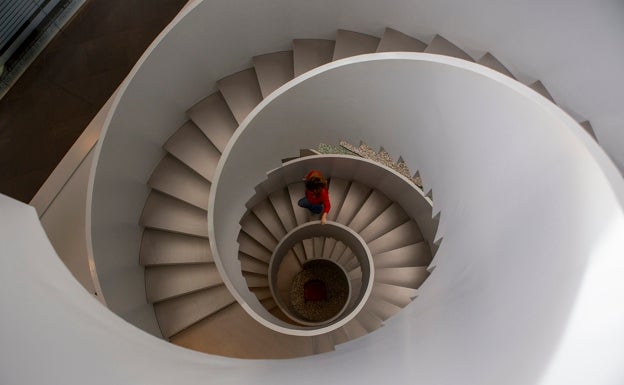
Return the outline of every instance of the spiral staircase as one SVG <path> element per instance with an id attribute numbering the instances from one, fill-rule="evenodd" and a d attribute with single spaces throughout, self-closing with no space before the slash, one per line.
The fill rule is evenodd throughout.
<path id="1" fill-rule="evenodd" d="M 475 61 L 462 50 L 439 35 L 428 44 L 387 27 L 381 38 L 351 31 L 337 30 L 336 40 L 293 39 L 291 51 L 274 52 L 253 57 L 253 67 L 230 75 L 217 82 L 218 91 L 209 95 L 188 110 L 188 121 L 175 132 L 162 147 L 168 152 L 155 169 L 148 183 L 152 190 L 147 199 L 140 222 L 144 229 L 139 258 L 145 269 L 146 295 L 153 307 L 163 336 L 176 344 L 209 353 L 248 358 L 286 358 L 332 351 L 335 346 L 374 331 L 415 297 L 419 286 L 429 275 L 428 267 L 437 246 L 433 239 L 425 240 L 416 223 L 401 206 L 376 189 L 373 181 L 368 185 L 345 178 L 330 178 L 330 195 L 333 207 L 328 220 L 348 226 L 362 236 L 374 255 L 375 283 L 370 299 L 353 320 L 332 332 L 310 337 L 283 335 L 263 327 L 246 314 L 226 287 L 212 258 L 206 218 L 209 196 L 218 162 L 235 130 L 255 106 L 274 91 L 297 76 L 329 62 L 356 55 L 392 51 L 412 51 L 450 56 Z M 304 194 L 301 182 L 285 183 L 278 170 L 270 172 L 268 178 L 279 182 L 269 194 L 260 186 L 258 193 L 247 205 L 248 211 L 241 220 L 238 257 L 248 286 L 262 305 L 278 319 L 291 322 L 272 294 L 268 279 L 269 261 L 277 245 L 288 232 L 310 220 L 295 203 Z M 281 282 L 290 282 L 308 260 L 319 258 L 331 260 L 343 267 L 356 287 L 362 274 L 357 261 L 344 244 L 331 238 L 314 237 L 298 243 L 284 261 Z M 476 62 L 513 78 L 512 74 L 489 52 Z M 364 144 L 360 148 L 350 147 L 352 151 L 380 161 L 379 155 Z M 528 85 L 551 101 L 551 96 L 540 81 Z M 400 157 L 401 166 L 389 161 L 395 170 L 405 168 Z M 591 134 L 591 125 L 584 121 L 583 125 Z"/>
<path id="2" fill-rule="evenodd" d="M 576 45 L 618 30 L 601 17 L 584 19 L 592 27 L 587 40 L 568 35 L 577 19 L 563 18 L 572 7 L 561 4 L 446 3 L 337 1 L 316 3 L 275 0 L 268 6 L 254 2 L 195 1 L 153 44 L 122 88 L 97 148 L 89 194 L 88 239 L 108 309 L 87 294 L 57 258 L 32 209 L 1 196 L 0 244 L 3 318 L 0 383 L 109 383 L 202 384 L 207 382 L 273 384 L 341 382 L 498 385 L 621 384 L 624 339 L 621 303 L 624 244 L 624 185 L 616 166 L 571 116 L 592 118 L 602 138 L 611 126 L 604 121 L 609 108 L 590 108 L 561 84 L 593 79 L 592 71 L 579 70 L 579 64 L 563 65 L 558 75 L 549 72 L 576 55 Z M 314 329 L 289 317 L 280 283 L 320 257 L 320 261 L 335 261 L 350 279 L 350 291 L 371 284 L 354 310 Z M 332 220 L 323 227 L 292 204 L 297 182 L 309 165 L 329 161 L 323 172 L 331 178 Z M 396 213 L 370 223 L 341 216 L 351 187 L 385 203 L 372 208 Z M 398 226 L 415 221 L 425 243 L 418 243 L 416 229 L 403 240 L 415 252 L 402 254 L 403 247 L 371 248 L 390 226 L 368 227 L 385 220 Z M 344 140 L 363 145 L 350 148 L 363 158 L 339 156 L 295 157 L 299 149 Z M 287 52 L 291 37 L 331 38 L 336 26 L 373 33 L 385 25 L 402 27 L 432 43 L 425 45 L 390 29 L 379 39 L 341 30 L 334 41 L 296 40 Z M 362 241 L 374 268 L 367 272 L 364 258 L 356 258 L 363 276 L 348 252 L 332 232 L 339 229 Z M 543 77 L 562 109 L 510 77 L 509 71 L 519 78 Z M 441 38 L 432 36 L 438 30 L 472 53 L 489 46 L 511 71 L 487 54 L 474 63 Z M 375 165 L 390 153 L 419 173 L 401 173 L 402 166 Z M 407 47 L 436 55 L 397 52 L 350 57 L 355 53 Z M 355 159 L 383 170 L 375 176 L 343 165 Z M 621 57 L 587 43 L 583 58 Z M 421 198 L 403 200 L 402 180 Z M 252 56 L 278 50 L 281 66 L 266 64 L 274 54 Z M 239 360 L 226 357 L 293 358 L 286 360 Z M 420 215 L 414 215 L 413 201 L 427 202 Z M 599 80 L 610 80 L 614 72 L 608 65 Z M 523 82 L 548 97 L 542 84 Z M 600 87 L 592 86 L 586 98 L 592 98 Z M 358 48 L 344 42 L 357 36 Z M 279 74 L 267 83 L 266 71 Z M 180 346 L 221 355 L 200 354 Z M 305 56 L 299 48 L 315 48 Z M 148 334 L 163 334 L 169 342 Z M 294 248 L 281 255 L 283 245 Z"/>

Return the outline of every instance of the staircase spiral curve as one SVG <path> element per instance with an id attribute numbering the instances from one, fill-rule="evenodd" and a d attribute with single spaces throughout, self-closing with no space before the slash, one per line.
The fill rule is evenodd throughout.
<path id="1" fill-rule="evenodd" d="M 416 296 L 416 290 L 428 275 L 427 267 L 431 261 L 433 244 L 424 241 L 418 227 L 400 206 L 375 189 L 374 183 L 367 185 L 349 178 L 331 178 L 330 194 L 336 203 L 329 220 L 349 226 L 369 242 L 375 242 L 375 289 L 364 311 L 345 326 L 323 336 L 301 337 L 281 335 L 260 326 L 243 311 L 225 285 L 212 257 L 206 219 L 209 195 L 218 162 L 237 127 L 258 104 L 275 90 L 294 78 L 326 63 L 355 55 L 392 51 L 409 51 L 445 55 L 473 61 L 471 57 L 443 37 L 437 36 L 428 44 L 387 27 L 381 38 L 346 30 L 337 30 L 336 40 L 294 39 L 291 50 L 253 56 L 253 67 L 225 77 L 217 82 L 218 91 L 209 95 L 188 110 L 188 121 L 175 132 L 162 147 L 168 152 L 155 169 L 147 184 L 153 189 L 146 201 L 140 222 L 144 229 L 139 259 L 145 270 L 146 296 L 153 306 L 162 334 L 172 342 L 201 351 L 232 356 L 262 358 L 281 358 L 313 354 L 331 350 L 337 345 L 375 330 Z M 288 321 L 271 294 L 267 277 L 268 263 L 275 246 L 288 231 L 305 222 L 304 213 L 296 207 L 296 200 L 304 194 L 300 182 L 282 186 L 254 203 L 241 221 L 239 260 L 248 286 L 262 305 L 278 319 Z M 290 265 L 291 278 L 313 254 L 337 262 L 355 278 L 357 272 L 342 243 L 323 239 L 309 239 L 297 245 L 285 263 Z M 512 74 L 489 52 L 476 62 L 513 78 Z M 529 86 L 552 100 L 542 83 L 538 81 Z"/>

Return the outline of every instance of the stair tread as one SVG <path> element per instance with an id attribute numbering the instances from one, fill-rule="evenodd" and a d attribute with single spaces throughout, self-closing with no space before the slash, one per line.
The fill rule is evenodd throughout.
<path id="1" fill-rule="evenodd" d="M 446 39 L 439 35 L 436 35 L 429 45 L 427 47 L 424 52 L 428 53 L 444 55 L 458 58 L 473 62 L 474 61 L 468 54 L 458 47 Z"/>
<path id="2" fill-rule="evenodd" d="M 171 342 L 183 347 L 211 354 L 250 359 L 275 359 L 296 357 L 314 354 L 315 344 L 313 337 L 304 337 L 292 336 L 273 331 L 254 320 L 239 304 L 233 304 L 195 324 L 172 337 Z"/>
<path id="3" fill-rule="evenodd" d="M 215 264 L 210 263 L 209 264 L 158 266 L 145 267 L 145 282 L 147 298 L 148 302 L 152 303 L 179 296 L 222 284 L 222 281 Z"/>
<path id="4" fill-rule="evenodd" d="M 364 327 L 356 317 L 343 326 L 342 328 L 348 336 L 349 340 L 353 340 L 368 334 L 367 330 Z"/>
<path id="5" fill-rule="evenodd" d="M 211 185 L 208 181 L 178 160 L 170 155 L 166 155 L 159 163 L 146 184 L 152 188 L 177 198 L 200 208 L 206 210 L 208 206 L 208 200 Z"/>
<path id="6" fill-rule="evenodd" d="M 240 124 L 247 116 L 262 100 L 262 96 L 254 68 L 249 68 L 221 79 L 217 82 L 217 86 L 236 120 Z"/>
<path id="7" fill-rule="evenodd" d="M 244 277 L 247 283 L 248 287 L 252 288 L 255 287 L 269 287 L 268 278 L 268 276 L 266 275 L 251 273 L 244 273 Z"/>
<path id="8" fill-rule="evenodd" d="M 279 292 L 285 291 L 289 292 L 292 286 L 292 282 L 295 276 L 301 272 L 302 268 L 297 258 L 292 251 L 288 251 L 284 258 L 277 273 L 276 286 Z"/>
<path id="9" fill-rule="evenodd" d="M 252 211 L 260 221 L 276 240 L 282 239 L 286 232 L 279 217 L 277 213 L 273 207 L 269 199 L 265 199 L 253 207 Z"/>
<path id="10" fill-rule="evenodd" d="M 585 130 L 588 134 L 594 138 L 594 140 L 597 140 L 597 138 L 594 131 L 592 126 L 588 120 L 579 123 Z"/>
<path id="11" fill-rule="evenodd" d="M 260 288 L 250 288 L 250 289 L 260 301 L 264 299 L 272 297 L 272 294 L 269 287 L 262 287 Z"/>
<path id="12" fill-rule="evenodd" d="M 415 289 L 378 282 L 374 282 L 370 297 L 383 301 L 392 303 L 394 305 L 402 308 L 408 305 L 417 294 L 417 289 Z"/>
<path id="13" fill-rule="evenodd" d="M 241 270 L 244 272 L 248 272 L 260 274 L 268 274 L 268 270 L 269 264 L 254 258 L 243 253 L 239 253 L 239 260 L 241 264 Z"/>
<path id="14" fill-rule="evenodd" d="M 477 63 L 485 66 L 495 70 L 515 80 L 515 78 L 511 72 L 494 56 L 488 52 L 478 60 Z"/>
<path id="15" fill-rule="evenodd" d="M 316 354 L 325 353 L 327 352 L 334 351 L 334 344 L 329 334 L 323 334 L 321 335 L 315 336 L 315 352 Z"/>
<path id="16" fill-rule="evenodd" d="M 381 268 L 375 270 L 375 282 L 390 284 L 392 285 L 417 289 L 429 275 L 429 273 L 426 267 L 404 267 L 400 268 Z"/>
<path id="17" fill-rule="evenodd" d="M 239 244 L 239 251 L 244 253 L 249 256 L 264 262 L 268 264 L 270 260 L 271 255 L 271 251 L 269 250 L 253 238 L 244 232 L 240 232 L 237 240 Z"/>
<path id="18" fill-rule="evenodd" d="M 253 63 L 257 76 L 263 98 L 265 98 L 276 89 L 294 78 L 294 74 L 293 51 L 283 51 L 255 56 L 253 58 Z"/>
<path id="19" fill-rule="evenodd" d="M 384 212 L 391 204 L 390 199 L 378 190 L 372 190 L 371 194 L 367 198 L 363 204 L 359 208 L 356 214 L 349 224 L 349 227 L 357 232 L 361 232 L 364 228 L 373 222 L 377 218 L 384 213 Z"/>
<path id="20" fill-rule="evenodd" d="M 423 52 L 427 46 L 424 42 L 396 30 L 390 28 L 386 28 L 377 48 L 376 52 Z"/>
<path id="21" fill-rule="evenodd" d="M 333 61 L 348 57 L 375 52 L 379 43 L 380 39 L 377 37 L 357 32 L 339 29 L 337 32 L 336 42 L 332 59 Z"/>
<path id="22" fill-rule="evenodd" d="M 295 216 L 288 191 L 287 189 L 279 189 L 269 195 L 269 199 L 279 217 L 283 227 L 287 232 L 295 228 L 297 224 Z"/>
<path id="23" fill-rule="evenodd" d="M 379 318 L 371 311 L 367 309 L 366 304 L 364 307 L 356 317 L 360 325 L 365 329 L 367 333 L 369 333 L 379 328 L 383 325 L 383 321 Z"/>
<path id="24" fill-rule="evenodd" d="M 207 216 L 206 211 L 184 202 L 154 190 L 149 193 L 140 220 L 140 224 L 145 227 L 204 237 L 208 237 Z"/>
<path id="25" fill-rule="evenodd" d="M 344 179 L 336 178 L 332 178 L 329 182 L 328 193 L 330 197 L 331 203 L 331 209 L 326 218 L 330 221 L 335 221 L 337 217 L 341 207 L 347 195 L 350 183 Z"/>
<path id="26" fill-rule="evenodd" d="M 142 237 L 139 256 L 140 264 L 144 266 L 164 264 L 201 263 L 213 262 L 209 239 L 192 236 L 150 229 L 145 229 Z"/>
<path id="27" fill-rule="evenodd" d="M 341 208 L 336 220 L 337 222 L 345 225 L 349 224 L 356 215 L 364 203 L 371 191 L 369 187 L 357 182 L 352 182 L 349 188 L 347 195 Z"/>
<path id="28" fill-rule="evenodd" d="M 305 188 L 303 183 L 294 183 L 288 185 L 287 189 L 290 197 L 297 225 L 300 225 L 307 222 L 307 210 L 298 206 L 298 201 L 305 196 Z"/>
<path id="29" fill-rule="evenodd" d="M 202 319 L 211 315 L 235 302 L 235 300 L 225 285 L 220 285 L 176 298 L 154 304 L 154 309 L 159 325 L 164 337 L 168 338 Z"/>
<path id="30" fill-rule="evenodd" d="M 332 61 L 333 54 L 335 46 L 335 41 L 322 39 L 293 39 L 293 55 L 294 73 L 295 77 Z"/>
<path id="31" fill-rule="evenodd" d="M 386 301 L 375 298 L 369 298 L 366 306 L 367 306 L 368 311 L 372 312 L 375 316 L 384 321 L 390 318 L 394 315 L 398 313 L 402 308 L 391 303 Z"/>
<path id="32" fill-rule="evenodd" d="M 189 120 L 171 136 L 164 146 L 165 150 L 199 174 L 207 180 L 212 181 L 216 167 L 220 157 L 220 152 L 193 122 Z"/>
<path id="33" fill-rule="evenodd" d="M 365 228 L 360 231 L 360 235 L 366 242 L 370 242 L 397 227 L 408 220 L 410 219 L 404 209 L 397 203 L 394 202 L 381 213 L 374 217 L 370 223 Z"/>
<path id="34" fill-rule="evenodd" d="M 276 239 L 255 214 L 251 213 L 245 216 L 241 222 L 241 231 L 247 234 L 254 239 L 268 250 L 273 252 L 278 243 Z"/>
<path id="35" fill-rule="evenodd" d="M 552 102 L 553 103 L 555 103 L 554 99 L 549 92 L 543 83 L 539 80 L 536 81 L 528 85 L 529 87 Z"/>
<path id="36" fill-rule="evenodd" d="M 378 254 L 405 246 L 423 241 L 423 237 L 417 224 L 412 220 L 410 220 L 397 227 L 372 241 L 368 243 L 369 249 L 372 255 Z"/>
<path id="37" fill-rule="evenodd" d="M 236 120 L 220 92 L 215 92 L 197 103 L 186 112 L 190 118 L 222 154 L 229 140 L 238 126 Z"/>
<path id="38" fill-rule="evenodd" d="M 395 267 L 407 267 L 428 266 L 431 261 L 432 256 L 427 243 L 423 241 L 388 251 L 379 254 L 373 255 L 373 260 L 376 268 Z"/>

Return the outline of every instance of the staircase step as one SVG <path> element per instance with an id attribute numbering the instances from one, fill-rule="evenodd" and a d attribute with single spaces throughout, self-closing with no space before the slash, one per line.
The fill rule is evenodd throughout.
<path id="1" fill-rule="evenodd" d="M 207 212 L 194 206 L 154 190 L 149 193 L 140 220 L 140 224 L 145 227 L 204 237 L 208 237 L 207 216 Z"/>
<path id="2" fill-rule="evenodd" d="M 337 178 L 332 178 L 329 182 L 328 193 L 330 198 L 331 206 L 332 206 L 327 218 L 330 221 L 335 221 L 346 197 L 348 192 L 349 186 L 349 182 L 343 179 Z"/>
<path id="3" fill-rule="evenodd" d="M 264 226 L 271 234 L 276 240 L 282 239 L 286 233 L 279 216 L 268 199 L 265 199 L 253 207 L 252 211 Z"/>
<path id="4" fill-rule="evenodd" d="M 176 158 L 199 174 L 207 180 L 212 181 L 216 167 L 220 157 L 220 152 L 192 121 L 188 121 L 165 143 L 164 148 Z"/>
<path id="5" fill-rule="evenodd" d="M 349 341 L 349 337 L 345 331 L 344 328 L 339 328 L 327 334 L 331 335 L 330 336 L 335 346 L 346 342 Z"/>
<path id="6" fill-rule="evenodd" d="M 348 336 L 349 340 L 353 340 L 368 334 L 367 330 L 364 327 L 357 318 L 354 318 L 342 327 L 342 328 Z"/>
<path id="7" fill-rule="evenodd" d="M 260 301 L 262 305 L 266 310 L 270 311 L 278 307 L 277 303 L 275 301 L 272 297 L 268 298 L 267 298 Z"/>
<path id="8" fill-rule="evenodd" d="M 360 232 L 370 224 L 384 212 L 391 204 L 390 199 L 378 190 L 373 190 L 364 203 L 359 208 L 355 216 L 349 224 L 349 227 L 358 232 Z"/>
<path id="9" fill-rule="evenodd" d="M 367 244 L 372 255 L 376 255 L 388 251 L 423 241 L 423 237 L 418 226 L 414 221 L 410 220 L 369 243 Z"/>
<path id="10" fill-rule="evenodd" d="M 139 256 L 140 264 L 144 266 L 157 265 L 212 262 L 213 260 L 208 239 L 162 231 L 150 229 L 145 229 L 142 237 Z"/>
<path id="11" fill-rule="evenodd" d="M 177 198 L 178 199 L 205 210 L 207 210 L 211 184 L 208 181 L 178 160 L 170 155 L 166 155 L 159 163 L 146 184 L 152 188 Z"/>
<path id="12" fill-rule="evenodd" d="M 310 260 L 315 258 L 313 240 L 311 239 L 305 239 L 300 243 L 302 243 L 304 250 L 306 260 Z"/>
<path id="13" fill-rule="evenodd" d="M 373 219 L 370 224 L 360 231 L 360 236 L 368 243 L 388 232 L 410 219 L 401 206 L 394 201 L 389 207 Z"/>
<path id="14" fill-rule="evenodd" d="M 284 258 L 280 266 L 279 270 L 277 274 L 277 288 L 279 292 L 290 292 L 292 286 L 292 282 L 295 276 L 302 271 L 302 267 L 297 258 L 293 253 L 289 251 Z"/>
<path id="15" fill-rule="evenodd" d="M 324 243 L 323 245 L 323 249 L 321 253 L 322 258 L 327 259 L 331 259 L 331 256 L 333 249 L 338 241 L 334 238 L 326 238 Z"/>
<path id="16" fill-rule="evenodd" d="M 336 43 L 332 59 L 333 61 L 348 57 L 375 52 L 379 43 L 380 39 L 377 37 L 357 32 L 339 29 L 337 32 Z"/>
<path id="17" fill-rule="evenodd" d="M 336 221 L 344 225 L 349 224 L 359 211 L 371 192 L 370 188 L 358 182 L 352 182 L 346 197 L 338 215 Z"/>
<path id="18" fill-rule="evenodd" d="M 279 189 L 269 195 L 269 199 L 275 211 L 279 217 L 283 227 L 287 232 L 295 228 L 297 224 L 295 216 L 288 191 L 287 189 Z"/>
<path id="19" fill-rule="evenodd" d="M 427 46 L 424 42 L 398 31 L 390 28 L 386 28 L 377 48 L 376 52 L 423 52 Z"/>
<path id="20" fill-rule="evenodd" d="M 334 343 L 329 334 L 323 334 L 321 335 L 315 336 L 315 354 L 319 354 L 334 351 Z"/>
<path id="21" fill-rule="evenodd" d="M 253 63 L 256 73 L 263 98 L 265 98 L 275 90 L 281 86 L 294 78 L 294 74 L 293 51 L 283 51 L 255 56 L 253 58 Z"/>
<path id="22" fill-rule="evenodd" d="M 383 283 L 398 286 L 406 287 L 416 289 L 422 284 L 429 274 L 426 267 L 405 267 L 401 268 L 386 268 L 376 269 L 375 274 L 375 282 Z"/>
<path id="23" fill-rule="evenodd" d="M 356 317 L 360 325 L 362 325 L 368 334 L 369 333 L 379 328 L 383 325 L 383 321 L 375 315 L 372 311 L 368 310 L 366 306 L 365 306 Z"/>
<path id="24" fill-rule="evenodd" d="M 222 154 L 229 140 L 238 126 L 238 124 L 225 100 L 220 92 L 215 92 L 197 103 L 186 112 L 189 117 Z"/>
<path id="25" fill-rule="evenodd" d="M 325 238 L 323 237 L 314 237 L 313 240 L 313 244 L 314 254 L 315 258 L 322 258 L 323 256 L 323 248 L 325 240 Z"/>
<path id="26" fill-rule="evenodd" d="M 317 39 L 293 39 L 293 46 L 294 72 L 295 77 L 332 61 L 333 54 L 335 46 L 335 41 L 331 40 Z"/>
<path id="27" fill-rule="evenodd" d="M 239 125 L 253 109 L 257 105 L 262 101 L 262 97 L 255 70 L 251 68 L 236 73 L 217 81 L 217 86 Z"/>
<path id="28" fill-rule="evenodd" d="M 515 78 L 507 68 L 495 57 L 490 53 L 488 52 L 478 60 L 477 63 L 483 65 L 499 72 L 515 80 Z"/>
<path id="29" fill-rule="evenodd" d="M 374 282 L 371 297 L 382 301 L 389 302 L 401 308 L 407 306 L 417 294 L 417 289 L 415 289 L 378 282 Z"/>
<path id="30" fill-rule="evenodd" d="M 597 138 L 594 132 L 593 128 L 590 123 L 591 122 L 587 121 L 587 120 L 580 123 L 579 124 L 585 129 L 588 134 L 594 138 L 594 140 L 597 140 Z"/>
<path id="31" fill-rule="evenodd" d="M 372 312 L 375 316 L 384 321 L 390 318 L 401 310 L 401 308 L 391 303 L 381 300 L 374 298 L 370 298 L 366 304 L 368 311 Z"/>
<path id="32" fill-rule="evenodd" d="M 360 269 L 360 263 L 356 256 L 351 252 L 345 259 L 345 261 L 343 265 L 345 270 L 348 271 L 350 276 Z"/>
<path id="33" fill-rule="evenodd" d="M 244 277 L 247 283 L 248 287 L 253 288 L 260 288 L 269 287 L 268 278 L 266 275 L 249 273 L 244 273 Z"/>
<path id="34" fill-rule="evenodd" d="M 241 270 L 246 273 L 255 273 L 264 275 L 268 274 L 268 267 L 269 267 L 268 263 L 263 262 L 257 259 L 247 255 L 243 253 L 239 253 L 239 260 L 241 264 Z"/>
<path id="35" fill-rule="evenodd" d="M 348 252 L 350 252 L 346 245 L 342 242 L 337 242 L 333 249 L 331 254 L 329 258 L 330 259 L 336 262 L 342 266 L 341 261 L 341 257 L 346 256 Z"/>
<path id="36" fill-rule="evenodd" d="M 358 278 L 350 280 L 352 293 L 349 303 L 349 307 L 352 307 L 358 299 L 360 291 L 362 288 L 362 280 Z"/>
<path id="37" fill-rule="evenodd" d="M 269 287 L 261 287 L 259 288 L 250 288 L 250 291 L 252 291 L 258 299 L 260 301 L 264 299 L 272 297 L 272 294 Z"/>
<path id="38" fill-rule="evenodd" d="M 211 315 L 228 306 L 236 301 L 225 285 L 220 285 L 209 289 L 203 290 L 183 296 L 154 304 L 154 309 L 159 325 L 164 337 L 168 338 L 202 319 Z"/>
<path id="39" fill-rule="evenodd" d="M 251 213 L 245 216 L 241 222 L 241 230 L 259 243 L 267 249 L 272 252 L 274 250 L 278 243 L 276 239 L 258 218 L 255 214 Z"/>
<path id="40" fill-rule="evenodd" d="M 378 254 L 372 256 L 376 268 L 397 267 L 409 267 L 428 266 L 432 259 L 432 255 L 426 242 L 419 242 Z"/>
<path id="41" fill-rule="evenodd" d="M 215 265 L 211 264 L 178 265 L 166 266 L 154 266 L 145 268 L 145 280 L 147 299 L 150 303 L 161 301 L 197 291 L 203 289 L 219 285 L 223 283 Z"/>
<path id="42" fill-rule="evenodd" d="M 458 47 L 452 43 L 441 36 L 437 34 L 427 47 L 424 52 L 428 53 L 444 55 L 458 58 L 473 62 L 475 61 L 466 53 Z"/>
<path id="43" fill-rule="evenodd" d="M 549 100 L 553 103 L 555 103 L 554 99 L 548 91 L 545 86 L 541 81 L 538 80 L 528 85 L 529 87 L 543 96 Z"/>
<path id="44" fill-rule="evenodd" d="M 233 304 L 195 324 L 171 338 L 171 342 L 183 347 L 211 354 L 216 354 L 231 357 L 250 359 L 281 359 L 305 356 L 314 354 L 314 338 L 287 335 L 270 330 L 248 315 L 244 309 L 238 304 Z"/>
<path id="45" fill-rule="evenodd" d="M 265 247 L 249 235 L 243 232 L 240 232 L 237 240 L 239 244 L 239 252 L 243 253 L 268 264 L 272 253 Z"/>
<path id="46" fill-rule="evenodd" d="M 308 210 L 304 208 L 298 207 L 298 201 L 305 196 L 305 187 L 303 183 L 295 183 L 288 185 L 288 192 L 291 200 L 291 204 L 293 208 L 296 221 L 297 225 L 305 224 L 307 221 Z"/>

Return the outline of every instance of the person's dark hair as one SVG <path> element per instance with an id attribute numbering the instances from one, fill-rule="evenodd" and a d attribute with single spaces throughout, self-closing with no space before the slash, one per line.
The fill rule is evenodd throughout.
<path id="1" fill-rule="evenodd" d="M 319 189 L 325 188 L 326 186 L 326 182 L 321 178 L 317 176 L 314 176 L 305 181 L 305 186 L 307 190 L 313 191 Z"/>

